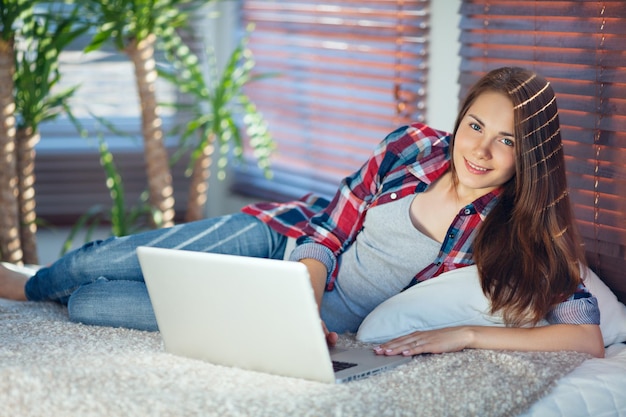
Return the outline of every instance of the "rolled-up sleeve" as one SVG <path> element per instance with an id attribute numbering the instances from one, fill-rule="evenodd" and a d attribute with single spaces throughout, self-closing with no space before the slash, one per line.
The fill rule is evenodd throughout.
<path id="1" fill-rule="evenodd" d="M 546 320 L 551 324 L 600 324 L 600 313 L 597 298 L 589 294 L 586 298 L 571 298 L 555 306 L 547 315 Z"/>
<path id="2" fill-rule="evenodd" d="M 289 257 L 289 261 L 300 261 L 301 259 L 310 258 L 315 259 L 324 264 L 327 269 L 327 285 L 331 282 L 332 278 L 331 279 L 332 274 L 335 269 L 337 261 L 337 258 L 329 248 L 321 244 L 310 242 L 312 243 L 306 243 L 296 246 Z"/>

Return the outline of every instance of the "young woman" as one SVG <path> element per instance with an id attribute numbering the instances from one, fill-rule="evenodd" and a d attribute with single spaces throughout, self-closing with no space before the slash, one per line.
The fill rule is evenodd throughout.
<path id="1" fill-rule="evenodd" d="M 454 351 L 469 348 L 528 350 L 575 350 L 601 357 L 604 353 L 596 299 L 582 287 L 580 266 L 584 259 L 574 225 L 567 191 L 558 114 L 554 93 L 548 82 L 533 72 L 518 68 L 500 68 L 485 75 L 470 91 L 460 110 L 452 135 L 418 123 L 389 133 L 361 169 L 343 180 L 331 202 L 310 195 L 291 203 L 263 203 L 245 207 L 240 213 L 85 245 L 29 278 L 2 268 L 0 272 L 0 293 L 2 297 L 25 300 L 54 300 L 68 305 L 70 319 L 89 324 L 156 330 L 156 323 L 134 249 L 141 245 L 301 261 L 307 266 L 329 343 L 335 343 L 339 332 L 355 332 L 366 315 L 381 302 L 408 287 L 456 268 L 477 264 L 483 289 L 492 302 L 493 312 L 501 312 L 509 327 L 460 327 L 413 333 L 376 347 L 376 353 L 388 355 Z M 550 326 L 532 327 L 545 317 Z"/>

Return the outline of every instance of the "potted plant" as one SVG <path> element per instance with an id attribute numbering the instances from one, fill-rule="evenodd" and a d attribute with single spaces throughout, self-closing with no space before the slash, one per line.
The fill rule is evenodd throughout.
<path id="1" fill-rule="evenodd" d="M 169 163 L 169 158 L 164 142 L 164 135 L 156 94 L 156 85 L 157 73 L 155 57 L 155 47 L 165 34 L 182 46 L 182 42 L 174 30 L 183 26 L 188 22 L 189 13 L 211 0 L 200 1 L 196 0 L 76 0 L 76 4 L 94 23 L 97 29 L 92 41 L 85 51 L 89 52 L 98 49 L 108 42 L 112 42 L 118 50 L 125 52 L 133 63 L 141 110 L 144 155 L 148 184 L 149 201 L 154 210 L 153 222 L 157 226 L 173 226 L 175 216 L 172 180 Z"/>

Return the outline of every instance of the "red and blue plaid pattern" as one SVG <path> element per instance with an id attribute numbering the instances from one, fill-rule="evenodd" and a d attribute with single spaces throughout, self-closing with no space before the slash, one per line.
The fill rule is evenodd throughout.
<path id="1" fill-rule="evenodd" d="M 370 159 L 357 171 L 343 180 L 332 201 L 309 194 L 299 200 L 286 203 L 260 203 L 244 207 L 241 211 L 255 216 L 280 233 L 298 239 L 298 244 L 314 242 L 325 246 L 337 257 L 352 244 L 362 227 L 367 209 L 394 201 L 406 196 L 421 192 L 448 170 L 450 165 L 450 133 L 435 130 L 423 124 L 413 124 L 398 129 L 390 134 L 378 145 Z M 478 226 L 496 201 L 499 189 L 481 197 L 461 210 L 450 227 L 436 259 L 414 277 L 412 284 L 435 277 L 446 271 L 473 264 L 472 257 L 472 242 Z M 333 289 L 334 278 L 330 278 L 327 290 Z M 336 277 L 336 269 L 330 276 Z"/>

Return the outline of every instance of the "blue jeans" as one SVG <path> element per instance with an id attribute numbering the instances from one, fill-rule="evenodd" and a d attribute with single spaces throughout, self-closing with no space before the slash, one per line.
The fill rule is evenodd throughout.
<path id="1" fill-rule="evenodd" d="M 87 324 L 130 328 L 153 331 L 158 329 L 154 314 L 135 250 L 139 246 L 147 246 L 278 259 L 283 259 L 287 238 L 271 229 L 264 223 L 252 216 L 239 213 L 179 225 L 166 229 L 159 229 L 128 236 L 92 242 L 64 256 L 48 267 L 43 268 L 28 280 L 25 288 L 27 299 L 34 301 L 53 300 L 67 305 L 70 320 Z M 339 297 L 329 297 L 328 303 L 336 305 L 329 309 L 335 317 L 326 325 L 334 331 L 356 331 L 361 320 L 340 313 L 344 310 Z M 342 323 L 344 317 L 352 323 Z"/>

